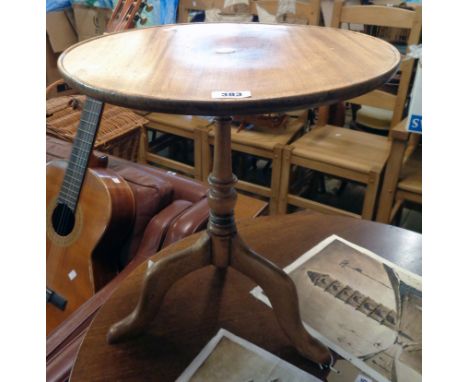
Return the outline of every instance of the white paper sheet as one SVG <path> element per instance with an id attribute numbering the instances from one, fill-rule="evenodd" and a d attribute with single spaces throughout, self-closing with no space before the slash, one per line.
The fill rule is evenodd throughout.
<path id="1" fill-rule="evenodd" d="M 175 382 L 202 382 L 234 382 L 243 381 L 260 382 L 283 381 L 308 382 L 320 382 L 320 380 L 246 340 L 239 337 L 224 329 L 220 329 L 218 333 L 213 337 Z"/>
<path id="2" fill-rule="evenodd" d="M 291 276 L 297 288 L 302 319 L 309 333 L 377 381 L 421 381 L 421 352 L 422 278 L 388 261 L 365 249 L 336 236 L 332 235 L 314 247 L 283 270 Z M 259 286 L 250 291 L 257 298 L 269 306 L 270 302 Z M 362 305 L 351 305 L 353 296 L 361 298 Z M 371 307 L 364 310 L 364 303 Z M 379 319 L 381 313 L 386 319 Z M 396 325 L 391 325 L 393 319 Z"/>

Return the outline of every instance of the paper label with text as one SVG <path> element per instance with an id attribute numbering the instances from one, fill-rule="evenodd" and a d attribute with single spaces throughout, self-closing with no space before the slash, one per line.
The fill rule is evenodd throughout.
<path id="1" fill-rule="evenodd" d="M 212 95 L 211 93 L 212 98 L 218 99 L 222 98 L 226 99 L 227 98 L 231 99 L 242 98 L 247 98 L 251 97 L 251 92 L 249 91 L 212 91 Z"/>

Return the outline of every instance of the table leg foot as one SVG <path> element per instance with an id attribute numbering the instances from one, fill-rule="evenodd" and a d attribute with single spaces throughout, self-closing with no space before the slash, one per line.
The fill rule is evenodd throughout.
<path id="1" fill-rule="evenodd" d="M 125 318 L 112 326 L 107 333 L 107 341 L 111 344 L 119 342 L 136 336 L 144 332 L 148 327 L 160 308 L 163 299 L 168 290 L 177 280 L 190 273 L 198 269 L 211 264 L 210 239 L 208 235 L 204 234 L 193 246 L 176 253 L 167 256 L 157 261 L 149 268 L 145 278 L 139 301 L 133 312 Z"/>
<path id="2" fill-rule="evenodd" d="M 268 260 L 259 255 L 252 250 L 237 236 L 233 240 L 233 245 L 231 261 L 231 266 L 257 283 L 264 291 L 271 303 L 274 312 L 280 325 L 298 351 L 305 357 L 319 364 L 330 364 L 332 357 L 328 348 L 310 335 L 306 330 L 301 320 L 300 316 L 297 292 L 294 282 L 291 279 L 284 271 Z"/>

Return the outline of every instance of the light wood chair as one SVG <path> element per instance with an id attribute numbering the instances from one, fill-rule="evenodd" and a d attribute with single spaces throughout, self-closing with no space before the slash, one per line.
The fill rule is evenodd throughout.
<path id="1" fill-rule="evenodd" d="M 415 134 L 410 134 L 406 129 L 407 119 L 404 119 L 390 131 L 390 136 L 392 141 L 390 154 L 384 177 L 382 189 L 380 196 L 376 220 L 383 223 L 391 223 L 406 201 L 422 204 L 422 147 L 418 142 L 419 135 Z"/>
<path id="2" fill-rule="evenodd" d="M 272 129 L 256 129 L 238 131 L 238 126 L 231 126 L 231 143 L 233 152 L 242 153 L 253 156 L 257 159 L 265 159 L 271 162 L 271 182 L 269 186 L 266 186 L 242 180 L 238 181 L 235 186 L 236 188 L 259 196 L 268 198 L 270 203 L 269 214 L 275 214 L 278 203 L 281 171 L 282 155 L 284 147 L 302 134 L 307 123 L 306 119 L 307 111 L 300 113 L 296 113 L 295 118 L 291 117 L 284 128 Z M 212 152 L 211 148 L 214 144 L 214 131 L 208 132 L 208 141 L 204 141 L 203 150 L 203 177 L 206 182 L 212 167 Z"/>
<path id="3" fill-rule="evenodd" d="M 345 6 L 343 0 L 335 0 L 331 27 L 339 28 L 344 24 L 360 24 L 409 30 L 409 35 L 407 41 L 407 46 L 419 44 L 421 33 L 421 7 L 416 7 L 414 12 L 404 9 L 385 6 Z M 397 93 L 395 94 L 379 89 L 348 101 L 349 103 L 363 106 L 358 112 L 357 119 L 371 128 L 377 130 L 388 130 L 402 119 L 414 65 L 414 60 L 407 60 L 403 60 L 400 66 L 400 78 Z"/>
<path id="4" fill-rule="evenodd" d="M 144 140 L 146 147 L 144 148 L 146 163 L 154 163 L 158 165 L 190 176 L 198 180 L 202 180 L 202 139 L 203 134 L 208 133 L 211 128 L 210 121 L 202 117 L 178 115 L 158 113 L 149 113 L 144 116 L 149 121 L 145 126 L 145 135 Z M 148 133 L 155 134 L 158 132 L 166 134 L 168 138 L 174 137 L 186 139 L 193 141 L 193 166 L 166 157 L 155 152 L 151 152 L 151 146 L 150 142 L 155 140 L 148 140 Z M 170 139 L 169 144 L 175 140 Z"/>
<path id="5" fill-rule="evenodd" d="M 280 195 L 278 209 L 278 213 L 285 213 L 289 204 L 303 208 L 308 208 L 330 213 L 373 219 L 381 176 L 390 152 L 390 140 L 385 137 L 324 124 L 328 121 L 327 108 L 321 108 L 318 125 L 309 132 L 285 148 L 283 155 Z M 364 184 L 366 188 L 363 206 L 360 214 L 353 213 L 295 195 L 290 194 L 289 187 L 292 166 L 299 166 L 335 177 Z M 333 17 L 333 25 L 338 26 L 343 22 L 347 23 L 366 24 L 411 29 L 409 42 L 419 41 L 421 29 L 421 8 L 415 11 L 379 6 L 343 6 L 343 0 L 336 0 Z M 383 106 L 394 111 L 395 121 L 397 122 L 396 116 L 401 116 L 408 91 L 410 78 L 414 60 L 403 61 L 401 66 L 404 73 L 401 79 L 397 96 L 389 95 L 379 90 L 376 90 L 352 100 L 354 102 Z"/>

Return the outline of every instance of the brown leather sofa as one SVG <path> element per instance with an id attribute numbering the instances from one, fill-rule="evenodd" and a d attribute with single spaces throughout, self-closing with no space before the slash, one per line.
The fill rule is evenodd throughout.
<path id="1" fill-rule="evenodd" d="M 109 156 L 108 168 L 116 172 L 128 182 L 134 194 L 135 200 L 135 220 L 131 234 L 119 254 L 122 271 L 108 284 L 76 311 L 47 337 L 47 381 L 64 381 L 68 380 L 78 350 L 87 328 L 98 310 L 126 276 L 142 262 L 162 248 L 197 231 L 205 229 L 208 219 L 207 187 L 193 180 L 160 169 L 131 162 L 115 157 Z M 47 135 L 47 160 L 68 158 L 71 150 L 70 144 Z"/>

